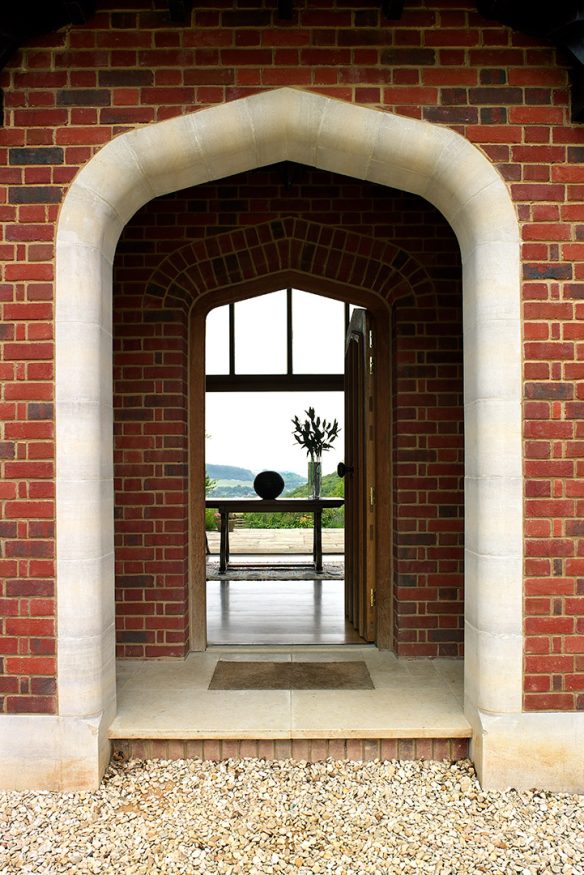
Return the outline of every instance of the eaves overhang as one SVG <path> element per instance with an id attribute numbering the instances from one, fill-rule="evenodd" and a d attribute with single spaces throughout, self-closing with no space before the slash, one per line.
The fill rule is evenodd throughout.
<path id="1" fill-rule="evenodd" d="M 485 18 L 496 21 L 555 46 L 563 51 L 571 61 L 571 115 L 574 122 L 584 121 L 584 0 L 557 0 L 556 4 L 546 3 L 538 4 L 530 0 L 476 0 L 477 11 Z M 22 46 L 32 39 L 56 31 L 65 26 L 86 23 L 94 16 L 99 6 L 99 0 L 4 0 L 0 14 L 0 70 L 4 67 L 12 55 Z M 197 0 L 164 0 L 169 24 L 190 27 L 191 12 Z M 383 20 L 388 28 L 401 17 L 408 0 L 379 0 Z M 293 18 L 294 0 L 272 0 L 277 18 L 284 22 Z"/>

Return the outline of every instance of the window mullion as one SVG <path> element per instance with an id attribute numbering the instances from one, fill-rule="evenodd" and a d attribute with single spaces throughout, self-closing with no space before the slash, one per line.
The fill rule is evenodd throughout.
<path id="1" fill-rule="evenodd" d="M 235 304 L 230 302 L 229 307 L 229 375 L 235 375 Z"/>
<path id="2" fill-rule="evenodd" d="M 286 337 L 287 335 L 287 374 L 292 376 L 293 372 L 293 310 L 292 289 L 288 287 L 287 292 Z"/>

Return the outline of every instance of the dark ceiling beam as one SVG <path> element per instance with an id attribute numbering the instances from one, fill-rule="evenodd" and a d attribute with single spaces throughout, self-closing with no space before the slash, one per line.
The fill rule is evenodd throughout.
<path id="1" fill-rule="evenodd" d="M 550 39 L 566 48 L 580 64 L 584 64 L 584 3 L 580 3 L 578 9 L 566 14 L 557 13 L 554 17 L 554 24 L 547 32 Z"/>
<path id="2" fill-rule="evenodd" d="M 22 1 L 3 4 L 0 14 L 0 69 L 5 65 L 13 53 L 24 43 L 31 38 L 53 32 L 69 24 L 84 24 L 95 14 L 95 0 L 55 0 L 55 2 L 30 2 Z"/>
<path id="3" fill-rule="evenodd" d="M 390 20 L 399 20 L 402 16 L 404 4 L 404 0 L 381 0 L 381 10 L 384 18 Z"/>
<path id="4" fill-rule="evenodd" d="M 584 66 L 578 66 L 573 69 L 571 79 L 571 112 L 572 120 L 576 122 L 584 122 Z"/>
<path id="5" fill-rule="evenodd" d="M 83 24 L 95 14 L 95 0 L 54 0 L 54 2 L 43 2 L 43 0 L 20 0 L 20 2 L 9 3 L 3 2 L 0 14 L 0 71 L 6 65 L 12 56 L 20 47 L 32 38 L 56 31 L 69 24 Z M 4 125 L 4 93 L 0 90 L 0 126 Z"/>
<path id="6" fill-rule="evenodd" d="M 519 31 L 545 40 L 563 51 L 572 59 L 571 80 L 572 121 L 584 123 L 584 0 L 558 0 L 554 3 L 538 3 L 533 0 L 476 0 L 477 11 L 485 17 L 502 23 Z M 95 13 L 100 0 L 0 0 L 0 70 L 14 53 L 31 39 L 57 30 L 67 25 L 86 23 Z M 166 0 L 170 20 L 177 25 L 189 25 L 194 0 Z M 404 0 L 380 0 L 383 16 L 389 21 L 399 20 L 403 14 Z M 291 20 L 293 16 L 293 0 L 277 0 L 277 12 L 281 21 Z"/>
<path id="7" fill-rule="evenodd" d="M 193 4 L 192 0 L 167 0 L 170 20 L 174 24 L 182 24 L 189 25 L 190 21 Z"/>
<path id="8" fill-rule="evenodd" d="M 8 62 L 13 53 L 16 52 L 20 45 L 20 39 L 15 35 L 2 32 L 0 35 L 0 69 L 3 69 Z"/>
<path id="9" fill-rule="evenodd" d="M 293 20 L 293 0 L 278 0 L 277 5 L 277 15 L 280 20 Z"/>
<path id="10" fill-rule="evenodd" d="M 543 38 L 571 56 L 573 65 L 570 71 L 571 85 L 571 109 L 572 121 L 579 122 L 584 121 L 584 0 L 565 0 L 555 3 L 536 3 L 531 0 L 477 0 L 477 9 L 480 14 L 489 19 L 498 21 L 514 29 L 532 36 Z"/>
<path id="11" fill-rule="evenodd" d="M 95 4 L 94 0 L 61 0 L 61 4 L 64 13 L 70 23 L 77 24 L 81 24 L 87 22 L 95 13 Z"/>

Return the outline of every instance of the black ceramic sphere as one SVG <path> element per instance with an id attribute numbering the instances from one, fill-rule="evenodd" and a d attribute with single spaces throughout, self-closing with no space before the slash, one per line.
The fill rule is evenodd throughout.
<path id="1" fill-rule="evenodd" d="M 275 499 L 280 495 L 284 488 L 285 484 L 283 479 L 280 474 L 274 471 L 263 471 L 256 476 L 254 480 L 254 489 L 261 499 Z"/>

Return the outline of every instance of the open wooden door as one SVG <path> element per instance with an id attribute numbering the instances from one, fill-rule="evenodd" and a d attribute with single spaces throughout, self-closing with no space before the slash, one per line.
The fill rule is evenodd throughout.
<path id="1" fill-rule="evenodd" d="M 347 617 L 364 640 L 372 642 L 376 639 L 375 542 L 376 535 L 375 516 L 375 481 L 374 398 L 373 383 L 374 377 L 373 334 L 367 310 L 355 309 L 352 315 L 347 334 L 345 358 L 345 463 L 339 465 L 338 472 L 345 480 L 345 608 Z"/>

